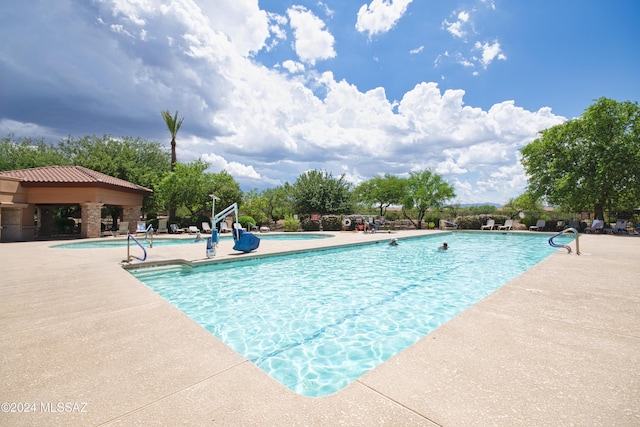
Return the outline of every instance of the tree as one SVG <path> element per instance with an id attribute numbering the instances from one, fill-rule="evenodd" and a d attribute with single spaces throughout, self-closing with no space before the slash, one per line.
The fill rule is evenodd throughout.
<path id="1" fill-rule="evenodd" d="M 161 111 L 161 115 L 166 124 L 169 131 L 171 135 L 171 171 L 173 171 L 175 167 L 177 161 L 176 152 L 176 136 L 184 120 L 184 117 L 178 120 L 178 111 L 176 111 L 175 115 L 172 117 L 168 109 L 163 111 Z"/>
<path id="2" fill-rule="evenodd" d="M 214 173 L 208 174 L 212 184 L 212 186 L 206 194 L 213 194 L 220 199 L 216 202 L 216 207 L 219 207 L 219 211 L 226 208 L 234 203 L 238 203 L 241 207 L 243 199 L 243 193 L 237 181 L 227 171 L 223 170 L 218 173 Z M 209 212 L 211 211 L 211 197 L 208 204 Z"/>
<path id="3" fill-rule="evenodd" d="M 441 207 L 446 201 L 456 197 L 454 188 L 443 179 L 440 175 L 435 173 L 430 170 L 426 170 L 419 172 L 411 172 L 409 178 L 407 178 L 406 194 L 402 202 L 404 216 L 411 221 L 417 229 L 421 229 L 422 221 L 428 209 Z M 415 209 L 417 216 L 417 223 L 412 220 L 407 212 L 411 209 Z"/>
<path id="4" fill-rule="evenodd" d="M 281 219 L 284 219 L 286 215 L 293 215 L 294 211 L 294 204 L 291 196 L 292 188 L 289 183 L 286 183 L 282 186 L 267 189 L 262 192 L 262 196 L 266 198 L 265 213 L 269 219 L 275 222 Z"/>
<path id="5" fill-rule="evenodd" d="M 292 186 L 292 194 L 296 211 L 305 214 L 318 213 L 322 215 L 329 214 L 337 214 L 350 213 L 353 206 L 351 191 L 351 185 L 344 179 L 344 174 L 338 178 L 334 178 L 332 174 L 316 170 L 311 170 L 301 175 Z"/>
<path id="6" fill-rule="evenodd" d="M 15 170 L 38 167 L 58 165 L 58 166 L 71 165 L 70 160 L 61 153 L 56 146 L 45 143 L 43 139 L 37 139 L 26 137 L 15 140 L 12 134 L 0 140 L 0 171 Z"/>
<path id="7" fill-rule="evenodd" d="M 260 194 L 256 190 L 252 190 L 244 194 L 244 200 L 242 204 L 242 213 L 251 217 L 255 220 L 256 224 L 253 225 L 263 225 L 268 219 L 268 218 L 265 212 L 268 201 L 266 197 Z"/>
<path id="8" fill-rule="evenodd" d="M 195 218 L 200 215 L 210 216 L 212 208 L 212 199 L 209 194 L 213 194 L 220 199 L 217 203 L 223 208 L 242 200 L 242 193 L 239 186 L 232 176 L 224 171 L 217 174 L 205 173 L 208 163 L 198 160 L 188 164 L 177 163 L 174 171 L 166 175 L 159 187 L 159 198 L 165 206 L 174 206 L 186 211 L 191 218 Z"/>
<path id="9" fill-rule="evenodd" d="M 374 206 L 379 210 L 379 215 L 382 216 L 386 215 L 386 209 L 392 205 L 399 205 L 405 195 L 407 180 L 386 173 L 384 177 L 375 177 L 360 184 L 354 191 L 359 200 L 364 203 L 369 207 Z"/>
<path id="10" fill-rule="evenodd" d="M 143 202 L 143 212 L 156 212 L 158 208 L 155 191 L 161 180 L 169 171 L 170 166 L 168 153 L 161 144 L 131 137 L 115 138 L 109 135 L 99 136 L 87 136 L 77 139 L 70 137 L 60 142 L 58 148 L 60 153 L 73 164 L 84 167 L 149 188 L 154 190 L 154 194 L 146 197 Z"/>
<path id="11" fill-rule="evenodd" d="M 604 219 L 604 209 L 629 210 L 636 208 L 640 199 L 640 109 L 637 102 L 619 102 L 605 98 L 601 98 L 587 108 L 582 116 L 542 131 L 541 136 L 522 149 L 522 163 L 529 178 L 529 191 L 537 198 L 545 198 L 549 203 L 563 206 L 574 211 L 594 211 L 596 219 Z"/>

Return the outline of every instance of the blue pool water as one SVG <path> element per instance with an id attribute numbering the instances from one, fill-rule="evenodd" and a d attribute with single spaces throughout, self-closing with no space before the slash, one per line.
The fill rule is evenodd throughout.
<path id="1" fill-rule="evenodd" d="M 79 241 L 55 245 L 54 248 L 76 249 L 88 249 L 122 247 L 126 247 L 127 243 L 127 238 L 115 239 L 108 238 L 103 240 L 85 241 Z M 269 240 L 306 240 L 321 239 L 333 237 L 329 234 L 297 233 L 283 233 L 281 234 L 256 234 L 260 239 Z M 205 245 L 204 240 L 196 241 L 194 234 L 192 238 L 168 238 L 154 237 L 153 242 L 153 246 L 163 246 L 199 243 L 198 244 Z M 140 243 L 147 247 L 151 246 L 149 241 L 145 241 L 144 236 L 136 237 Z M 229 234 L 220 235 L 220 239 L 231 239 L 233 235 Z M 209 236 L 209 234 L 202 234 L 203 239 Z"/>
<path id="2" fill-rule="evenodd" d="M 306 396 L 323 396 L 333 393 L 407 347 L 557 250 L 549 246 L 545 234 L 473 233 L 456 232 L 447 235 L 402 239 L 396 248 L 383 243 L 203 266 L 131 270 L 138 279 L 238 352 L 292 390 Z M 451 248 L 445 252 L 436 250 L 445 238 Z M 558 236 L 556 243 L 569 243 L 573 237 Z"/>

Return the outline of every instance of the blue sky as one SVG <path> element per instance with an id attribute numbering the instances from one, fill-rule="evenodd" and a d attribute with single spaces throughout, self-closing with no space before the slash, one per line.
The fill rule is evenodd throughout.
<path id="1" fill-rule="evenodd" d="M 458 203 L 503 203 L 525 191 L 526 178 L 519 163 L 519 149 L 535 138 L 538 131 L 578 116 L 598 97 L 636 101 L 640 100 L 640 47 L 640 2 L 633 0 L 591 1 L 468 0 L 464 1 L 392 0 L 267 0 L 172 0 L 34 0 L 27 2 L 2 2 L 0 11 L 0 93 L 0 135 L 44 137 L 53 142 L 71 135 L 77 138 L 88 134 L 139 137 L 168 144 L 170 138 L 160 115 L 161 110 L 179 111 L 185 121 L 178 135 L 178 161 L 187 162 L 201 158 L 210 164 L 210 171 L 228 170 L 245 190 L 266 188 L 290 182 L 309 169 L 323 169 L 357 184 L 381 173 L 401 175 L 430 167 L 455 186 Z"/>

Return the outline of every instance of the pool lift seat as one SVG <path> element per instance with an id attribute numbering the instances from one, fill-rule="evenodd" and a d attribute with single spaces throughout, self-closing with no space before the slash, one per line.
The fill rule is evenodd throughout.
<path id="1" fill-rule="evenodd" d="M 244 231 L 238 222 L 238 210 L 237 203 L 234 203 L 223 210 L 219 213 L 214 215 L 212 219 L 212 235 L 207 240 L 207 256 L 209 257 L 211 253 L 215 256 L 215 246 L 218 242 L 217 223 L 223 220 L 231 213 L 235 214 L 234 228 L 232 231 L 234 242 L 233 249 L 239 251 L 247 253 L 259 248 L 260 240 L 255 234 Z"/>

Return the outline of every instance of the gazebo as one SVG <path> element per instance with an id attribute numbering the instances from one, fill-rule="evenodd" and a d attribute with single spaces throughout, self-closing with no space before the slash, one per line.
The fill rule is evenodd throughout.
<path id="1" fill-rule="evenodd" d="M 129 231 L 134 232 L 137 222 L 140 218 L 143 198 L 153 192 L 149 189 L 102 173 L 78 166 L 51 166 L 0 172 L 0 242 L 9 242 L 33 240 L 36 236 L 41 237 L 51 236 L 54 225 L 54 211 L 57 206 L 79 206 L 81 211 L 79 220 L 80 238 L 101 237 L 102 226 L 101 211 L 103 206 L 113 206 L 122 208 L 122 221 L 129 223 Z"/>

